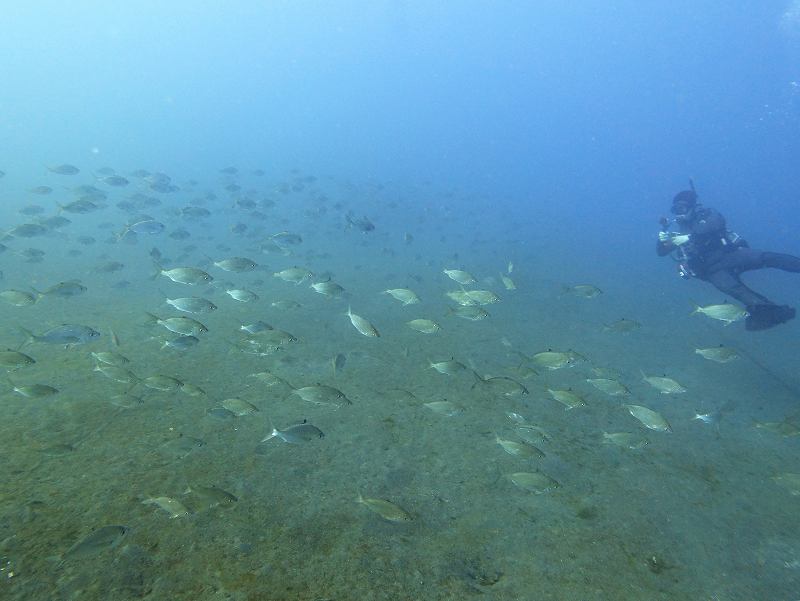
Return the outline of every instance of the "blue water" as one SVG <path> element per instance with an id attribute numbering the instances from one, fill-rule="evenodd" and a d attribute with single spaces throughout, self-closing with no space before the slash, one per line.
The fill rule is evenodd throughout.
<path id="1" fill-rule="evenodd" d="M 677 278 L 673 262 L 654 253 L 659 218 L 692 177 L 703 204 L 716 208 L 756 248 L 800 255 L 797 191 L 800 186 L 800 2 L 677 2 L 661 6 L 638 2 L 433 3 L 189 2 L 119 4 L 38 2 L 4 11 L 0 24 L 0 172 L 0 326 L 0 348 L 24 353 L 36 363 L 16 366 L 19 355 L 4 354 L 0 390 L 0 599 L 234 599 L 634 599 L 795 600 L 800 586 L 797 321 L 757 333 L 690 313 L 693 307 L 727 300 L 707 283 Z M 761 271 L 746 275 L 747 284 L 778 302 L 796 306 L 800 291 L 797 274 Z M 162 346 L 178 335 L 147 318 L 146 311 L 161 318 L 190 317 L 209 329 L 186 351 Z M 477 322 L 459 318 L 448 293 L 487 289 L 500 297 Z M 56 345 L 27 340 L 63 323 L 92 326 L 101 336 L 81 344 Z M 511 455 L 496 442 L 530 436 L 507 413 L 545 430 L 541 458 Z M 305 419 L 325 435 L 299 445 L 263 437 Z M 672 432 L 649 431 L 621 405 L 645 405 L 669 421 Z M 513 484 L 517 472 L 544 473 L 559 485 L 538 495 Z M 180 313 L 165 298 L 203 296 L 219 308 L 207 314 Z M 353 404 L 304 401 L 301 389 L 321 385 L 339 389 Z M 159 271 L 181 267 L 203 269 L 214 281 L 191 285 L 173 282 Z M 547 369 L 533 355 L 550 349 L 577 356 L 568 368 Z M 694 351 L 723 344 L 741 355 L 729 364 L 707 361 Z M 631 393 L 609 397 L 585 381 L 599 376 L 616 379 Z M 642 375 L 677 379 L 687 392 L 661 395 Z M 70 221 L 27 237 L 18 226 L 61 215 Z M 33 293 L 75 279 L 87 289 L 75 297 Z M 87 194 L 80 186 L 95 186 L 95 210 L 82 214 L 63 207 Z M 604 432 L 647 438 L 644 449 L 608 445 Z M 234 256 L 257 262 L 253 271 L 226 272 L 213 263 Z M 120 236 L 128 226 L 148 218 L 165 226 L 163 232 Z M 362 336 L 348 317 L 348 307 L 376 327 L 380 337 Z M 396 521 L 360 498 L 391 502 L 410 519 Z M 566 410 L 548 390 L 580 394 L 586 406 Z M 298 266 L 314 274 L 295 285 L 272 274 Z M 411 288 L 421 302 L 404 306 L 382 291 Z M 442 329 L 424 335 L 406 326 L 411 319 L 431 319 Z M 102 351 L 128 359 L 115 370 L 98 371 Z M 259 319 L 276 329 L 249 337 L 239 327 Z M 476 281 L 461 287 L 443 269 L 465 269 Z M 309 287 L 329 282 L 342 285 L 344 292 L 329 297 Z M 630 333 L 607 328 L 622 317 L 637 322 Z M 450 376 L 430 364 L 453 360 L 462 368 Z M 168 175 L 174 192 L 154 190 L 157 174 Z M 257 299 L 238 303 L 226 290 L 252 291 Z M 601 293 L 585 299 L 575 285 L 592 285 Z M 74 176 L 54 172 L 63 163 L 80 169 Z M 692 418 L 721 412 L 710 425 Z M 230 413 L 245 401 L 254 414 Z M 55 395 L 24 387 L 50 385 Z"/>

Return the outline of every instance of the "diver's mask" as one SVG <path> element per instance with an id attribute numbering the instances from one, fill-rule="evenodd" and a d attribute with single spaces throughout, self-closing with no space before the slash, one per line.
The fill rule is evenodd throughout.
<path id="1" fill-rule="evenodd" d="M 697 203 L 697 194 L 692 190 L 686 190 L 678 193 L 673 199 L 670 211 L 676 216 L 675 219 L 678 222 L 687 222 L 692 216 Z"/>

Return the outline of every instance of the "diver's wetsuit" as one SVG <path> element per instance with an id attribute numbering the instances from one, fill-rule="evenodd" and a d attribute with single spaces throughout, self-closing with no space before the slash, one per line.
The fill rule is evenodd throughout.
<path id="1" fill-rule="evenodd" d="M 682 233 L 690 234 L 690 241 L 681 247 L 685 259 L 682 263 L 689 274 L 709 282 L 722 292 L 738 300 L 748 307 L 749 316 L 746 328 L 753 330 L 764 329 L 794 318 L 795 310 L 789 306 L 778 305 L 747 287 L 740 279 L 740 274 L 746 271 L 764 268 L 775 268 L 791 272 L 800 272 L 800 257 L 753 249 L 742 239 L 727 230 L 725 219 L 718 211 L 697 205 L 690 219 L 681 224 Z M 657 244 L 657 253 L 662 256 L 672 253 L 680 248 L 668 240 Z"/>

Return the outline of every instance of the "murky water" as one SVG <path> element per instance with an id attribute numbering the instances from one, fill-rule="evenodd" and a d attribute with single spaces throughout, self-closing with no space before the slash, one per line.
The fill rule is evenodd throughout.
<path id="1" fill-rule="evenodd" d="M 346 229 L 343 211 L 321 195 L 341 193 L 322 184 L 263 203 L 268 193 L 256 194 L 265 222 L 221 200 L 198 203 L 213 213 L 209 219 L 187 219 L 174 210 L 187 205 L 185 195 L 147 209 L 168 228 L 131 245 L 113 236 L 134 218 L 112 205 L 39 239 L 5 239 L 3 289 L 41 289 L 63 280 L 80 279 L 88 291 L 74 298 L 45 297 L 29 307 L 0 306 L 1 344 L 32 355 L 36 364 L 6 373 L 16 385 L 42 383 L 59 388 L 59 394 L 39 399 L 4 391 L 0 432 L 0 590 L 6 599 L 460 599 L 794 599 L 800 583 L 797 498 L 773 477 L 795 470 L 799 440 L 753 425 L 792 417 L 796 377 L 789 368 L 787 333 L 750 337 L 737 325 L 726 327 L 689 315 L 690 302 L 660 299 L 600 265 L 578 265 L 558 246 L 519 245 L 498 229 L 478 229 L 470 218 L 448 224 L 446 210 L 382 206 L 379 198 L 352 204 L 378 224 L 374 232 Z M 209 328 L 198 345 L 183 352 L 161 346 L 171 333 L 146 319 L 145 310 L 162 317 L 183 315 L 164 303 L 164 297 L 206 296 L 220 309 L 195 317 Z M 473 322 L 451 315 L 445 292 L 460 289 L 441 269 L 466 268 L 502 301 L 485 307 L 491 317 Z M 181 285 L 153 275 L 153 246 L 157 246 L 165 266 L 194 266 L 257 294 L 260 300 L 239 304 L 218 287 Z M 164 391 L 112 381 L 96 370 L 91 351 L 121 352 L 137 380 L 164 374 L 199 389 Z M 290 333 L 297 339 L 261 356 L 242 352 L 240 325 L 258 320 Z M 72 347 L 26 342 L 21 326 L 38 334 L 60 323 L 88 324 L 102 333 L 101 339 Z M 522 440 L 510 411 L 545 430 L 544 458 L 514 456 L 504 451 L 495 438 Z M 342 285 L 346 294 L 332 299 L 272 276 L 273 272 L 297 265 Z M 298 444 L 262 440 L 272 430 L 304 421 L 322 429 L 325 437 Z M 353 402 L 339 407 L 305 402 L 292 389 L 319 384 L 337 387 Z M 546 349 L 578 352 L 585 361 L 553 371 L 536 367 L 529 357 Z M 642 404 L 664 415 L 673 432 L 647 431 L 621 404 Z M 724 343 L 744 349 L 745 357 L 725 365 L 703 360 L 693 348 Z M 514 486 L 509 474 L 541 471 L 560 485 L 540 495 Z M 626 397 L 608 397 L 585 381 L 606 367 L 632 392 Z M 390 522 L 357 501 L 359 495 L 391 502 L 411 515 L 411 521 Z M 261 254 L 257 245 L 279 231 L 298 232 L 304 240 L 282 253 Z M 209 262 L 227 256 L 250 256 L 264 267 L 248 273 L 222 272 Z M 643 381 L 640 372 L 676 378 L 688 392 L 665 396 Z M 648 438 L 648 446 L 634 450 L 606 443 L 603 433 L 628 432 Z M 258 407 L 257 414 L 237 417 L 213 409 L 234 396 Z M 552 388 L 581 394 L 587 406 L 567 410 L 547 393 Z M 347 306 L 377 327 L 380 338 L 365 338 L 349 323 Z M 422 302 L 405 307 L 381 291 L 409 286 Z M 417 317 L 437 320 L 442 331 L 426 336 L 404 325 Z M 604 293 L 588 300 L 564 292 L 562 285 L 597 285 Z M 449 376 L 430 368 L 430 361 L 459 360 L 468 368 Z M 167 496 L 188 510 L 177 518 L 148 500 Z M 94 530 L 123 525 L 123 533 L 79 546 Z M 643 326 L 625 334 L 602 328 L 624 316 Z M 15 252 L 31 246 L 45 250 L 43 261 L 29 264 Z M 461 409 L 448 416 L 424 404 L 447 399 Z M 491 376 L 510 378 L 528 391 L 487 384 Z M 246 221 L 255 235 L 237 236 L 227 226 Z M 693 417 L 721 409 L 720 420 L 708 425 Z M 113 260 L 125 266 L 110 274 L 95 268 Z M 513 277 L 517 290 L 505 290 L 499 274 Z M 185 241 L 167 237 L 179 227 L 191 233 Z M 274 308 L 275 300 L 294 300 L 296 309 Z M 281 378 L 270 383 L 251 376 L 261 371 Z M 667 291 L 674 282 L 643 275 Z M 94 245 L 77 244 L 80 235 L 97 237 Z M 10 225 L 26 221 L 9 210 Z M 130 194 L 111 191 L 114 202 Z"/>

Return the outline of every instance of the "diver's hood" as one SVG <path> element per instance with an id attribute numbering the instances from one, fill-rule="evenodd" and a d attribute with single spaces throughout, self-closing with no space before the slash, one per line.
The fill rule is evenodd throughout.
<path id="1" fill-rule="evenodd" d="M 697 204 L 697 194 L 692 190 L 684 190 L 675 195 L 672 201 L 671 212 L 676 215 L 687 215 Z"/>

